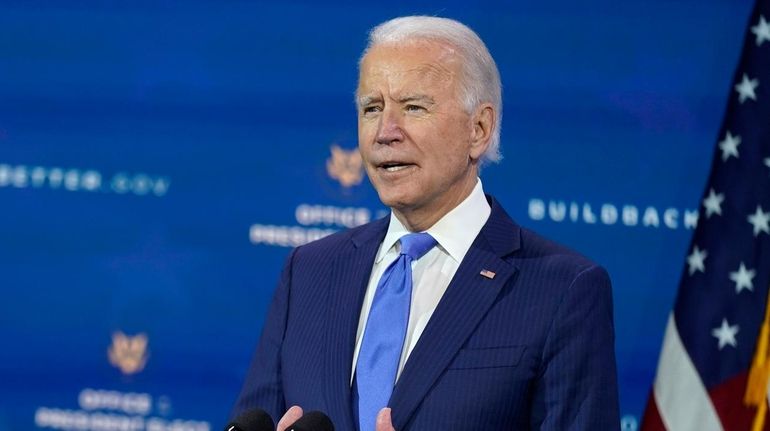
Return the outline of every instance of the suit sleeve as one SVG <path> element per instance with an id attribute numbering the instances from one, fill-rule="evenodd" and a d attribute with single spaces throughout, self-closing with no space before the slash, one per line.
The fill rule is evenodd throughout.
<path id="1" fill-rule="evenodd" d="M 613 306 L 609 276 L 602 267 L 592 266 L 579 273 L 572 282 L 557 310 L 545 343 L 542 361 L 541 376 L 536 385 L 531 428 L 542 430 L 619 430 L 617 380 L 614 346 Z"/>
<path id="2" fill-rule="evenodd" d="M 293 260 L 297 249 L 295 249 L 287 259 L 265 320 L 264 327 L 240 394 L 235 404 L 231 417 L 235 417 L 250 409 L 259 408 L 268 412 L 274 420 L 278 420 L 286 410 L 282 381 L 281 364 L 281 351 L 287 323 Z"/>

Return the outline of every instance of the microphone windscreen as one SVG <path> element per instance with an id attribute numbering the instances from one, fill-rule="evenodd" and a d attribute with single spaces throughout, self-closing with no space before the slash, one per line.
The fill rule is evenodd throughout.
<path id="1" fill-rule="evenodd" d="M 334 425 L 328 416 L 321 412 L 317 411 L 312 411 L 305 414 L 297 421 L 293 424 L 289 426 L 288 431 L 334 431 Z"/>
<path id="2" fill-rule="evenodd" d="M 275 426 L 273 420 L 269 414 L 263 410 L 259 409 L 252 409 L 242 414 L 225 426 L 224 431 L 275 431 Z"/>

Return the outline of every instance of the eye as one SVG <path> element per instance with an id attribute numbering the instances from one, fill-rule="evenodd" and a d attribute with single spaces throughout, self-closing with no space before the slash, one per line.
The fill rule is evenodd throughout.
<path id="1" fill-rule="evenodd" d="M 369 105 L 371 106 L 367 106 L 363 107 L 362 111 L 364 115 L 367 115 L 382 111 L 380 107 L 376 105 Z"/>
<path id="2" fill-rule="evenodd" d="M 406 111 L 411 112 L 425 112 L 426 110 L 427 109 L 422 106 L 413 104 L 409 104 L 405 106 Z"/>

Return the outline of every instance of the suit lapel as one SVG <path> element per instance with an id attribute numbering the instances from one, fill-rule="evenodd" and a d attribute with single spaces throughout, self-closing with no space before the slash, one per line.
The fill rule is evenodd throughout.
<path id="1" fill-rule="evenodd" d="M 339 253 L 333 264 L 330 276 L 328 314 L 326 318 L 328 322 L 325 383 L 326 399 L 330 410 L 329 415 L 342 423 L 337 424 L 339 429 L 355 429 L 352 413 L 350 379 L 356 335 L 362 303 L 377 251 L 387 229 L 389 219 L 385 218 L 364 229 L 353 234 L 350 240 Z"/>
<path id="2" fill-rule="evenodd" d="M 393 424 L 396 429 L 403 429 L 419 404 L 494 303 L 500 291 L 517 269 L 502 258 L 519 248 L 519 229 L 496 202 L 491 200 L 492 212 L 489 219 L 464 258 L 410 356 L 398 381 L 389 403 L 393 413 Z M 496 273 L 492 279 L 480 274 L 484 269 Z"/>

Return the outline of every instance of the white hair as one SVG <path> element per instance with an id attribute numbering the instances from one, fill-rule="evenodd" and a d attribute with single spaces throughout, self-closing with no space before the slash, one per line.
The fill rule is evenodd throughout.
<path id="1" fill-rule="evenodd" d="M 389 20 L 373 28 L 370 32 L 367 46 L 362 55 L 361 60 L 375 46 L 407 43 L 411 41 L 422 40 L 445 42 L 456 49 L 462 63 L 462 74 L 460 82 L 461 100 L 466 111 L 470 114 L 483 103 L 491 103 L 495 108 L 496 115 L 494 127 L 492 131 L 489 146 L 481 159 L 482 165 L 486 162 L 498 162 L 502 157 L 500 151 L 500 133 L 502 114 L 502 92 L 500 76 L 495 62 L 484 43 L 474 31 L 458 21 L 446 18 L 426 16 L 406 16 Z"/>

